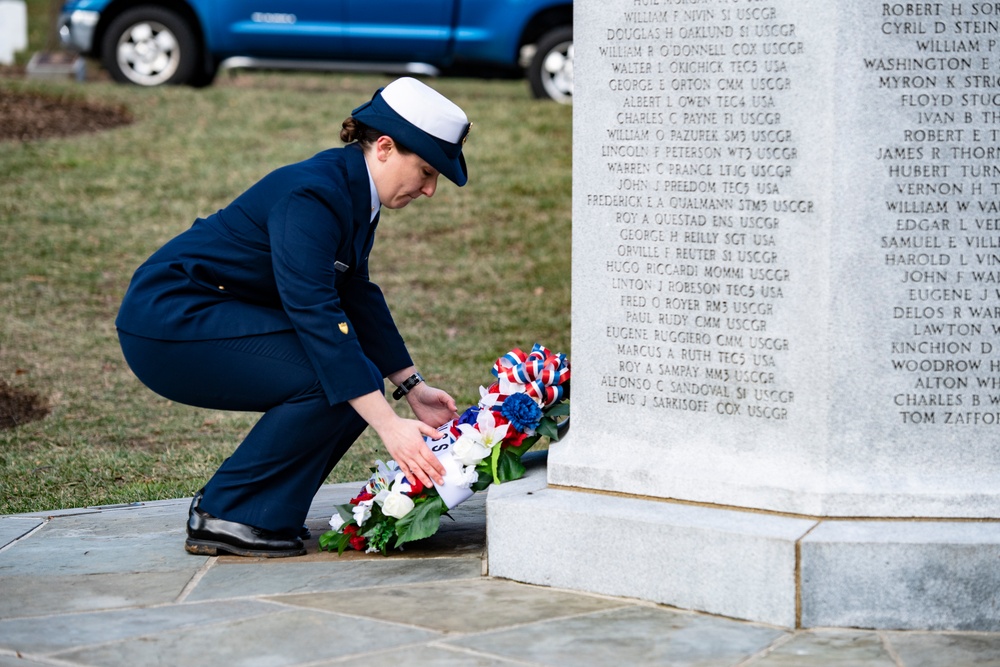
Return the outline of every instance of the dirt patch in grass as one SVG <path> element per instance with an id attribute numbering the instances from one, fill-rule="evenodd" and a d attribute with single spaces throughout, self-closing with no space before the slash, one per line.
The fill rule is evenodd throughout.
<path id="1" fill-rule="evenodd" d="M 22 142 L 54 137 L 62 137 L 114 128 L 132 123 L 134 119 L 130 112 L 123 107 L 111 107 L 66 96 L 52 96 L 29 92 L 3 91 L 0 95 L 0 141 L 18 141 Z"/>
<path id="2" fill-rule="evenodd" d="M 9 385 L 4 381 L 0 379 L 0 429 L 10 429 L 26 423 L 42 419 L 49 413 L 50 407 L 47 400 L 32 392 Z"/>

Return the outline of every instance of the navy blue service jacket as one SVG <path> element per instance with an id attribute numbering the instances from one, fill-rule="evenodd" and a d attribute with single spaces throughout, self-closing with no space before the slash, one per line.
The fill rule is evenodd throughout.
<path id="1" fill-rule="evenodd" d="M 164 245 L 136 270 L 115 322 L 118 329 L 137 336 L 170 341 L 221 339 L 294 330 L 312 363 L 331 405 L 374 391 L 384 391 L 383 377 L 413 364 L 379 287 L 368 279 L 368 260 L 378 220 L 371 221 L 371 192 L 363 152 L 354 144 L 320 153 L 307 160 L 274 170 L 216 214 L 197 219 L 192 227 Z"/>

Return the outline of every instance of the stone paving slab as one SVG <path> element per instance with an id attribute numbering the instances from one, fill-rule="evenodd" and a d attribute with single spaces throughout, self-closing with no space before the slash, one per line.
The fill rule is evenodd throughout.
<path id="1" fill-rule="evenodd" d="M 326 559 L 314 562 L 295 562 L 300 559 L 276 559 L 245 562 L 233 562 L 217 563 L 205 573 L 186 599 L 191 601 L 297 593 L 325 593 L 347 589 L 361 589 L 373 586 L 397 587 L 412 583 L 446 581 L 456 579 L 476 580 L 481 577 L 482 564 L 478 558 L 391 559 L 370 557 L 364 560 L 335 561 L 336 555 L 322 554 Z M 349 592 L 347 597 L 358 596 L 358 592 Z"/>
<path id="2" fill-rule="evenodd" d="M 775 645 L 770 652 L 749 663 L 753 667 L 853 667 L 861 665 L 868 667 L 898 667 L 889 649 L 878 634 L 873 632 L 841 631 L 811 631 L 788 637 L 788 641 Z"/>
<path id="3" fill-rule="evenodd" d="M 187 507 L 183 503 L 154 507 L 141 512 L 139 508 L 65 515 L 51 518 L 27 538 L 18 540 L 0 552 L 0 578 L 14 574 L 20 576 L 67 576 L 131 572 L 171 572 L 200 566 L 183 548 Z"/>
<path id="4" fill-rule="evenodd" d="M 163 632 L 154 635 L 58 654 L 58 660 L 77 665 L 134 665 L 171 667 L 219 663 L 234 667 L 288 666 L 309 664 L 333 656 L 360 656 L 376 646 L 382 649 L 426 642 L 437 635 L 429 631 L 388 625 L 380 622 L 313 611 L 277 608 L 274 613 L 231 622 L 205 624 L 179 631 Z"/>
<path id="5" fill-rule="evenodd" d="M 184 534 L 137 534 L 101 537 L 87 536 L 61 537 L 47 533 L 47 525 L 29 540 L 17 543 L 0 554 L 0 577 L 11 575 L 24 576 L 67 576 L 109 574 L 124 572 L 169 572 L 196 568 L 201 564 L 183 550 Z"/>
<path id="6" fill-rule="evenodd" d="M 372 656 L 379 662 L 373 664 L 385 664 L 397 667 L 525 667 L 525 662 L 508 660 L 494 656 L 488 656 L 450 646 L 430 645 L 426 646 L 409 647 Z M 348 664 L 359 664 L 356 657 L 338 659 L 316 665 L 316 667 L 331 667 Z"/>
<path id="7" fill-rule="evenodd" d="M 7 546 L 30 532 L 39 526 L 43 524 L 43 520 L 31 517 L 0 517 L 0 548 Z"/>
<path id="8" fill-rule="evenodd" d="M 904 667 L 940 667 L 944 666 L 981 667 L 1000 667 L 1000 635 L 993 633 L 885 633 Z"/>
<path id="9" fill-rule="evenodd" d="M 174 601 L 195 573 L 191 571 L 136 573 L 112 573 L 95 575 L 22 577 L 18 576 L 0 577 L 0 619 L 5 619 L 82 611 L 92 611 L 166 604 Z"/>
<path id="10" fill-rule="evenodd" d="M 650 606 L 630 606 L 622 608 L 532 624 L 501 631 L 448 640 L 446 643 L 502 657 L 560 667 L 578 667 L 582 665 L 670 665 L 678 667 L 692 667 L 696 665 L 734 665 L 767 648 L 786 633 L 777 629 Z"/>
<path id="11" fill-rule="evenodd" d="M 197 626 L 201 624 L 233 621 L 275 612 L 275 606 L 253 600 L 234 601 L 148 607 L 139 612 L 135 609 L 54 615 L 43 618 L 25 618 L 0 621 L 0 648 L 35 652 L 45 654 L 79 648 L 84 646 L 130 639 Z"/>
<path id="12" fill-rule="evenodd" d="M 287 604 L 364 616 L 381 620 L 414 625 L 444 633 L 473 633 L 616 608 L 626 605 L 626 601 L 541 588 L 501 580 L 477 579 L 457 581 L 424 583 L 417 585 L 309 595 L 283 596 L 274 599 Z"/>
<path id="13" fill-rule="evenodd" d="M 119 512 L 135 511 L 150 516 L 160 511 L 173 511 L 177 508 L 183 508 L 185 514 L 190 503 L 190 498 L 181 498 L 164 500 L 139 502 L 110 505 L 84 507 L 80 508 L 52 509 L 39 512 L 32 512 L 11 516 L 49 519 L 83 515 L 108 515 Z"/>
<path id="14" fill-rule="evenodd" d="M 0 667 L 51 667 L 52 663 L 50 662 L 40 662 L 30 658 L 22 657 L 15 655 L 0 655 Z"/>

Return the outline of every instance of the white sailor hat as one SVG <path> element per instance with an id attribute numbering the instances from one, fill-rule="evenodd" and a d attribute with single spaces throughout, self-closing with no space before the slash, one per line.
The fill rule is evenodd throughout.
<path id="1" fill-rule="evenodd" d="M 471 125 L 462 109 L 433 89 L 414 78 L 405 77 L 396 80 L 376 92 L 371 101 L 353 110 L 352 116 L 364 124 L 389 136 L 415 153 L 449 179 L 459 186 L 465 185 L 469 177 L 462 149 Z"/>

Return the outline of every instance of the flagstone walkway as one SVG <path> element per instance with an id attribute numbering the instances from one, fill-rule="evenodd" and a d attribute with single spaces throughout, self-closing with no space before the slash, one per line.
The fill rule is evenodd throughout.
<path id="1" fill-rule="evenodd" d="M 445 519 L 437 536 L 390 556 L 317 552 L 316 540 L 336 504 L 348 501 L 359 484 L 325 486 L 315 500 L 308 522 L 314 535 L 306 557 L 273 560 L 191 556 L 182 549 L 189 499 L 0 517 L 0 667 L 69 666 L 223 665 L 230 667 L 368 665 L 474 667 L 629 665 L 796 667 L 1000 667 L 1000 633 L 920 632 L 882 632 L 827 629 L 796 631 L 699 614 L 643 602 L 526 585 L 486 576 L 485 494 L 479 494 L 453 511 L 456 521 Z"/>

